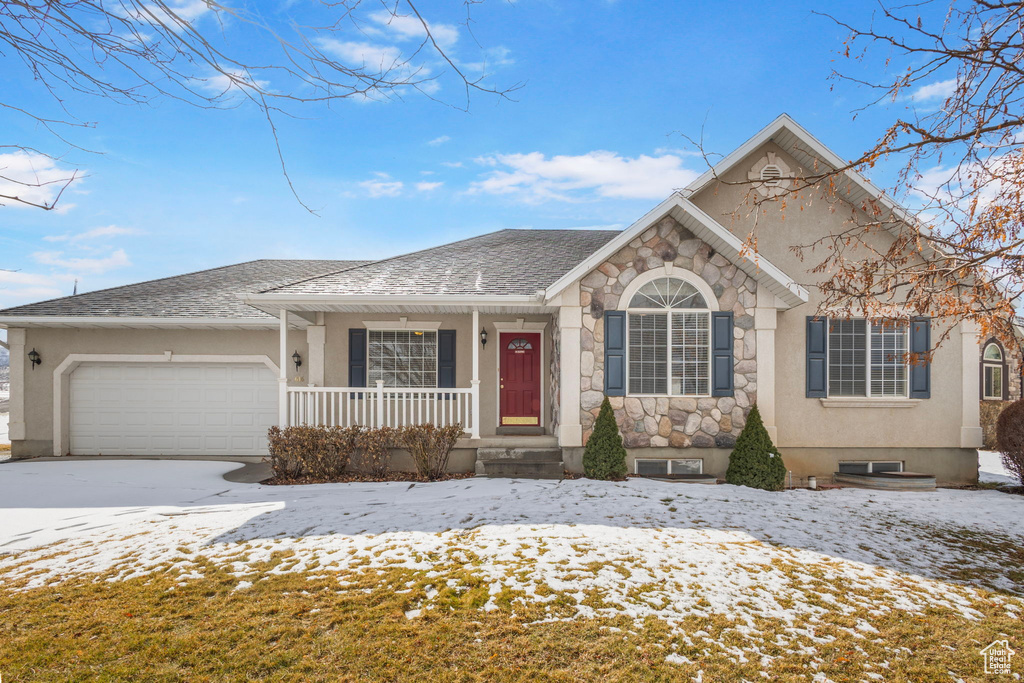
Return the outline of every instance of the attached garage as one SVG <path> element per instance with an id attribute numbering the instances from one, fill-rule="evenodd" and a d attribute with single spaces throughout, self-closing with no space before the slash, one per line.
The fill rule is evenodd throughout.
<path id="1" fill-rule="evenodd" d="M 272 371 L 263 363 L 117 363 L 85 362 L 73 370 L 69 383 L 69 424 L 70 452 L 74 455 L 266 455 L 266 432 L 277 420 L 277 382 Z"/>

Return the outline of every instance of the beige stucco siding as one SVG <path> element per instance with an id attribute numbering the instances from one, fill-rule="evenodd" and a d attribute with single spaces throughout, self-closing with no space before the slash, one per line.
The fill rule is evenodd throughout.
<path id="1" fill-rule="evenodd" d="M 832 205 L 819 196 L 801 208 L 792 200 L 783 213 L 772 204 L 758 219 L 759 252 L 809 290 L 810 299 L 807 304 L 779 313 L 776 334 L 776 422 L 779 446 L 832 447 L 960 447 L 963 386 L 962 371 L 962 335 L 955 328 L 935 354 L 931 372 L 931 399 L 921 401 L 915 408 L 894 409 L 860 408 L 825 408 L 819 399 L 805 397 L 805 378 L 806 317 L 815 313 L 822 299 L 816 285 L 829 276 L 809 272 L 823 257 L 822 248 L 802 260 L 790 250 L 791 245 L 807 244 L 827 234 L 833 234 L 849 227 L 850 209 L 845 207 L 832 211 Z M 739 237 L 746 238 L 755 221 L 747 197 L 750 185 L 714 183 L 693 198 L 694 203 Z M 806 171 L 774 143 L 768 143 L 736 166 L 723 180 L 742 184 L 751 167 L 770 150 L 781 156 L 798 175 Z M 882 249 L 892 243 L 889 233 L 880 232 L 873 235 Z M 933 321 L 933 339 L 937 339 L 944 327 L 942 321 Z"/>
<path id="2" fill-rule="evenodd" d="M 54 372 L 71 354 L 99 354 L 112 356 L 135 355 L 160 355 L 170 351 L 174 355 L 266 356 L 275 364 L 279 362 L 279 330 L 177 330 L 28 328 L 25 349 L 36 348 L 44 363 L 32 371 L 26 365 L 24 389 L 25 438 L 12 446 L 15 456 L 48 455 L 53 454 Z M 509 315 L 480 315 L 480 325 L 489 329 L 488 345 L 480 351 L 481 407 L 481 435 L 495 435 L 498 418 L 497 384 L 499 333 L 494 330 L 494 322 L 515 323 L 519 317 L 528 322 L 545 322 L 549 324 L 542 334 L 545 364 L 551 362 L 551 317 L 546 315 Z M 325 315 L 326 337 L 324 348 L 325 386 L 348 386 L 348 328 L 363 328 L 366 321 L 398 321 L 399 314 L 335 313 Z M 474 329 L 470 314 L 407 315 L 411 328 L 417 320 L 441 323 L 440 329 L 456 329 L 456 382 L 459 387 L 471 387 L 473 344 L 479 344 L 479 329 Z M 287 369 L 290 385 L 306 385 L 309 374 L 309 351 L 306 330 L 289 330 Z M 546 401 L 550 399 L 549 388 L 550 372 L 541 367 L 541 389 Z M 297 350 L 304 363 L 297 375 L 289 357 Z M 551 412 L 545 405 L 541 423 L 548 427 Z"/>

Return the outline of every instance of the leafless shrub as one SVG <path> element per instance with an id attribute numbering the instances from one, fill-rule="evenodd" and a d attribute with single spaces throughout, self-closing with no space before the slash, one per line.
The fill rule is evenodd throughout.
<path id="1" fill-rule="evenodd" d="M 387 426 L 376 428 L 362 428 L 356 443 L 358 448 L 361 467 L 374 476 L 383 478 L 391 472 L 391 449 L 395 447 L 396 435 L 396 429 Z"/>
<path id="2" fill-rule="evenodd" d="M 277 476 L 308 476 L 318 478 L 330 478 L 338 476 L 345 472 L 361 435 L 362 427 L 293 426 L 284 429 L 274 426 L 269 431 L 268 435 L 271 466 Z"/>
<path id="3" fill-rule="evenodd" d="M 999 416 L 997 424 L 997 438 L 1004 467 L 1021 483 L 1024 484 L 1024 400 L 1018 400 L 1007 406 Z"/>
<path id="4" fill-rule="evenodd" d="M 406 426 L 397 430 L 397 445 L 409 452 L 420 475 L 431 481 L 439 479 L 445 475 L 451 451 L 463 433 L 463 426 L 459 423 L 442 427 L 430 423 Z"/>

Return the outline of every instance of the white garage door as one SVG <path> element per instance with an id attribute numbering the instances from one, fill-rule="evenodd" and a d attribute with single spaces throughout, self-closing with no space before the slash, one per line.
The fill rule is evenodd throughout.
<path id="1" fill-rule="evenodd" d="M 277 383 L 271 369 L 261 364 L 205 363 L 120 364 L 86 363 L 75 369 L 70 378 L 70 452 L 76 455 L 266 455 L 267 431 L 277 420 Z"/>

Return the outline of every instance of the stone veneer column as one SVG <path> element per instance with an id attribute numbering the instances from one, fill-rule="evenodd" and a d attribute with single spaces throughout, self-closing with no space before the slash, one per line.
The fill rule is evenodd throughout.
<path id="1" fill-rule="evenodd" d="M 560 400 L 558 436 L 560 447 L 582 447 L 582 428 L 580 420 L 581 376 L 580 367 L 581 347 L 582 310 L 579 305 L 578 290 L 574 285 L 572 292 L 563 293 L 563 301 L 569 301 L 571 305 L 564 305 L 559 310 L 558 324 L 560 329 Z M 575 304 L 571 304 L 574 292 L 576 297 Z"/>
<path id="2" fill-rule="evenodd" d="M 757 405 L 767 432 L 775 445 L 779 446 L 776 419 L 775 334 L 777 323 L 777 313 L 775 296 L 763 287 L 757 291 L 757 306 L 754 311 L 754 326 L 756 334 L 757 362 Z"/>
<path id="3" fill-rule="evenodd" d="M 7 339 L 9 347 L 10 381 L 9 436 L 11 441 L 20 441 L 26 439 L 25 410 L 25 359 L 26 329 L 9 329 L 7 333 Z M 53 417 L 58 420 L 58 415 Z"/>
<path id="4" fill-rule="evenodd" d="M 961 448 L 980 448 L 983 444 L 983 433 L 980 424 L 980 382 L 979 371 L 980 345 L 978 337 L 979 329 L 977 323 L 970 321 L 961 321 L 962 347 L 962 421 L 960 443 Z"/>

